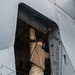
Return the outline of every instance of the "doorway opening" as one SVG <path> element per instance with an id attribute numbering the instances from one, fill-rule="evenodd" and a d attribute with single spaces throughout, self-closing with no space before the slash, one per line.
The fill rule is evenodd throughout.
<path id="1" fill-rule="evenodd" d="M 31 69 L 31 64 L 29 60 L 30 60 L 30 42 L 29 33 L 29 29 L 31 26 L 24 22 L 20 19 L 18 17 L 17 26 L 16 35 L 14 49 L 15 47 L 15 53 L 16 65 L 16 69 L 17 75 L 29 75 L 30 67 Z M 36 33 L 36 38 L 39 39 L 39 38 L 43 39 L 44 43 L 45 43 L 45 47 L 44 50 L 49 53 L 48 39 L 48 34 L 44 34 L 38 30 L 34 28 Z M 51 73 L 50 68 L 50 61 L 48 58 L 45 63 L 46 68 L 44 72 L 45 74 L 46 75 L 46 74 L 49 75 L 50 75 L 50 71 Z"/>
<path id="2" fill-rule="evenodd" d="M 31 66 L 30 57 L 30 38 L 29 33 L 30 35 L 29 31 L 30 27 L 33 27 L 35 30 L 37 40 L 38 39 L 40 38 L 41 40 L 42 38 L 45 44 L 45 46 L 44 50 L 49 53 L 50 53 L 49 46 L 48 31 L 50 31 L 51 26 L 50 26 L 52 23 L 53 22 L 49 20 L 37 12 L 33 10 L 32 11 L 29 7 L 25 6 L 23 5 L 25 4 L 20 4 L 19 7 L 18 11 L 17 24 L 16 31 L 15 42 L 14 46 L 15 54 L 16 67 L 16 71 L 17 75 L 29 75 L 30 70 Z M 50 59 L 46 59 L 48 60 L 45 60 L 45 68 L 44 75 L 49 75 L 51 74 L 51 70 Z"/>

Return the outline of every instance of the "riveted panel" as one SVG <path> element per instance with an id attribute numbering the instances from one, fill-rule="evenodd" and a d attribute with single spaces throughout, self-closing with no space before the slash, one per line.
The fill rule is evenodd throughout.
<path id="1" fill-rule="evenodd" d="M 61 38 L 63 44 L 68 55 L 72 65 L 75 71 L 75 25 L 70 21 L 61 15 L 60 14 L 58 15 L 59 21 L 59 26 Z"/>

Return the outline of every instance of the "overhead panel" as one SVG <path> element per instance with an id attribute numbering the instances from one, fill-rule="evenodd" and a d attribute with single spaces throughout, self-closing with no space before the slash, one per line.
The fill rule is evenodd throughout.
<path id="1" fill-rule="evenodd" d="M 47 22 L 44 20 L 43 19 L 43 17 L 33 10 L 32 12 L 32 9 L 28 8 L 30 7 L 25 7 L 21 5 L 19 8 L 18 17 L 30 25 L 36 28 L 42 32 L 45 33 L 47 33 Z M 40 18 L 41 16 L 42 18 Z"/>

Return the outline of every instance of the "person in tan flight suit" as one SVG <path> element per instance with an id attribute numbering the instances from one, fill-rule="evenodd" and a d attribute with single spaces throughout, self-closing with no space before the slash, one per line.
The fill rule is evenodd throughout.
<path id="1" fill-rule="evenodd" d="M 30 46 L 30 58 L 31 56 L 30 60 L 32 63 L 32 67 L 31 67 L 29 75 L 44 75 L 43 71 L 45 70 L 45 59 L 49 59 L 49 53 L 45 52 L 46 51 L 42 49 L 43 41 L 41 39 L 36 42 L 35 39 L 36 41 L 36 37 L 34 28 L 30 28 L 30 41 L 31 39 Z"/>

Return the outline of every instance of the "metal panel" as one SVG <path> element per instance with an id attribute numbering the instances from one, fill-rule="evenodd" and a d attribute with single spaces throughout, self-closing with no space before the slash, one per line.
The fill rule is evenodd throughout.
<path id="1" fill-rule="evenodd" d="M 57 6 L 63 10 L 65 11 L 63 12 L 65 12 L 70 16 L 75 19 L 75 0 L 55 0 Z"/>
<path id="2" fill-rule="evenodd" d="M 75 71 L 72 65 L 68 55 L 67 54 L 67 53 L 63 45 L 62 46 L 62 74 L 60 75 L 75 75 Z"/>
<path id="3" fill-rule="evenodd" d="M 15 35 L 14 31 L 16 30 L 17 13 L 18 9 L 18 3 L 16 1 L 12 0 L 0 0 L 0 75 L 6 75 L 11 74 L 12 75 L 16 75 L 15 69 L 15 65 L 14 52 L 14 47 L 13 49 L 14 42 L 11 42 L 15 40 L 13 38 Z"/>
<path id="4" fill-rule="evenodd" d="M 23 1 L 18 0 L 21 2 L 26 4 L 31 7 L 35 10 L 39 12 L 50 19 L 56 22 L 57 22 L 57 18 L 55 17 L 57 17 L 55 7 L 52 3 L 47 0 L 43 1 L 44 0 L 31 0 L 33 1 L 27 0 L 21 0 Z"/>
<path id="5" fill-rule="evenodd" d="M 50 2 L 54 4 L 56 2 L 53 0 L 47 0 Z"/>
<path id="6" fill-rule="evenodd" d="M 37 11 L 34 10 L 28 6 L 23 4 L 20 4 L 18 15 L 18 17 L 30 25 L 36 28 L 45 34 L 47 33 L 47 23 L 46 19 L 45 21 L 43 17 L 39 16 L 40 14 L 41 13 L 37 14 Z M 32 10 L 33 10 L 33 11 L 32 12 Z M 43 22 L 42 23 L 42 21 L 43 21 Z"/>
<path id="7" fill-rule="evenodd" d="M 0 0 L 0 49 L 6 48 L 9 47 L 9 43 L 13 40 L 13 37 L 14 31 L 16 27 L 17 14 L 18 8 L 18 4 L 17 6 L 16 1 L 12 0 L 13 1 L 7 0 Z"/>
<path id="8" fill-rule="evenodd" d="M 7 49 L 0 50 L 0 75 L 11 75 L 9 74 L 13 75 L 16 75 L 15 66 L 14 54 L 13 47 L 10 47 Z"/>
<path id="9" fill-rule="evenodd" d="M 71 69 L 74 69 L 74 73 L 75 71 L 75 25 L 71 22 L 61 15 L 60 14 L 58 15 L 59 21 L 59 26 L 61 38 L 63 44 L 65 48 L 67 54 L 71 63 L 73 68 Z M 69 66 L 68 67 L 69 69 Z M 70 70 L 70 72 L 71 72 L 71 71 Z"/>
<path id="10" fill-rule="evenodd" d="M 51 59 L 50 57 L 52 70 L 52 75 L 61 75 L 61 41 L 58 28 L 53 28 L 53 32 L 50 32 L 49 35 L 49 43 L 50 51 L 50 55 Z"/>

